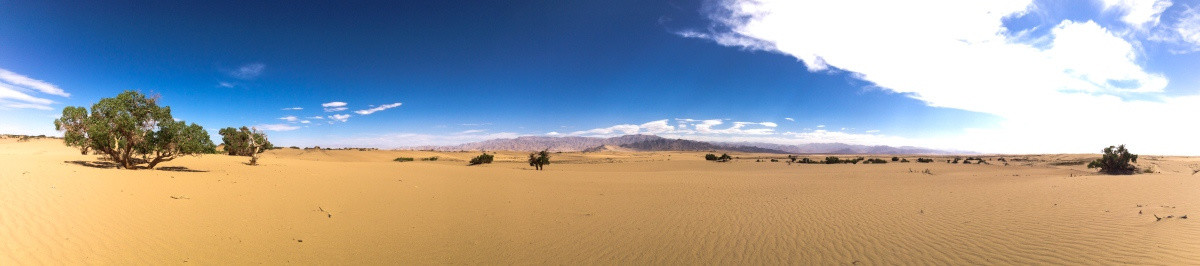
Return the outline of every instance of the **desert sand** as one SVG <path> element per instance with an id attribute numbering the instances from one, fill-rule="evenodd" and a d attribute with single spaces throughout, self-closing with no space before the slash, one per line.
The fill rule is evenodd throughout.
<path id="1" fill-rule="evenodd" d="M 1158 172 L 1131 176 L 1098 175 L 1076 162 L 1098 155 L 988 156 L 1029 159 L 988 165 L 933 163 L 821 165 L 756 162 L 754 158 L 783 157 L 769 154 L 730 154 L 742 158 L 726 164 L 704 161 L 702 152 L 610 152 L 554 154 L 545 171 L 535 171 L 523 161 L 525 153 L 501 152 L 493 165 L 466 166 L 465 161 L 477 152 L 271 150 L 264 155 L 259 166 L 244 165 L 248 158 L 219 155 L 185 157 L 161 165 L 169 170 L 119 170 L 84 165 L 99 160 L 52 139 L 23 142 L 0 138 L 0 265 L 53 264 L 731 264 L 1200 264 L 1200 174 L 1200 158 L 1143 156 L 1139 163 Z M 392 162 L 398 157 L 440 156 L 440 161 Z M 819 161 L 824 155 L 806 156 Z"/>

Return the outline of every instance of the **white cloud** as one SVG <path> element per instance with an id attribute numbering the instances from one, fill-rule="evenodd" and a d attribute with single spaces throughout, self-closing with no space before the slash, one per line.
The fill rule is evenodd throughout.
<path id="1" fill-rule="evenodd" d="M 587 136 L 606 137 L 635 134 L 672 135 L 688 134 L 709 135 L 767 135 L 774 134 L 774 128 L 777 124 L 770 122 L 732 122 L 732 125 L 726 128 L 713 128 L 724 124 L 723 120 L 719 119 L 698 120 L 694 119 L 675 119 L 677 126 L 671 126 L 668 119 L 647 122 L 639 125 L 627 124 L 622 124 L 601 128 L 572 132 L 566 135 L 577 136 Z M 558 132 L 551 132 L 547 135 L 558 135 Z M 695 129 L 688 129 L 688 125 Z"/>
<path id="2" fill-rule="evenodd" d="M 351 115 L 345 114 L 337 114 L 329 116 L 328 117 L 329 119 L 336 120 L 343 122 L 346 122 Z"/>
<path id="3" fill-rule="evenodd" d="M 335 101 L 333 102 L 324 103 L 320 106 L 322 106 L 325 112 L 338 112 L 347 110 L 349 108 L 345 107 L 348 103 Z"/>
<path id="4" fill-rule="evenodd" d="M 514 138 L 522 135 L 509 132 L 499 132 L 484 134 L 473 133 L 461 134 L 435 134 L 401 133 L 387 134 L 358 137 L 341 138 L 331 139 L 299 140 L 294 142 L 310 143 L 314 145 L 319 145 L 323 147 L 365 147 L 396 148 L 431 145 L 450 145 L 504 138 Z"/>
<path id="5" fill-rule="evenodd" d="M 864 132 L 868 133 L 878 133 L 881 131 L 879 130 L 868 130 Z"/>
<path id="6" fill-rule="evenodd" d="M 1159 23 L 1160 17 L 1163 12 L 1174 4 L 1169 0 L 1103 0 L 1105 9 L 1111 12 L 1118 12 L 1122 14 L 1121 18 L 1123 22 L 1127 23 L 1135 28 L 1142 29 L 1152 27 Z"/>
<path id="7" fill-rule="evenodd" d="M 39 80 L 27 77 L 4 69 L 0 69 L 0 109 L 27 109 L 50 110 L 54 109 L 48 105 L 55 103 L 52 100 L 35 96 L 31 93 L 40 92 L 40 93 L 66 97 L 71 95 L 52 84 Z"/>
<path id="8" fill-rule="evenodd" d="M 711 39 L 720 44 L 749 49 L 761 49 L 792 56 L 802 61 L 811 71 L 844 70 L 879 87 L 924 101 L 929 106 L 951 108 L 991 114 L 1004 119 L 993 129 L 968 129 L 962 136 L 937 140 L 936 144 L 952 144 L 988 152 L 1096 152 L 1098 147 L 1123 143 L 1155 153 L 1194 153 L 1200 149 L 1200 142 L 1185 142 L 1197 128 L 1168 114 L 1200 114 L 1200 97 L 1193 95 L 1176 96 L 1163 93 L 1169 79 L 1161 74 L 1149 72 L 1142 66 L 1141 48 L 1135 35 L 1117 34 L 1092 21 L 1079 22 L 1066 20 L 1046 26 L 1053 27 L 1035 43 L 1028 43 L 1029 38 L 1008 35 L 1001 19 L 1023 15 L 1032 10 L 1031 1 L 806 1 L 772 0 L 744 1 L 724 1 L 710 15 L 716 29 L 704 36 L 684 32 L 681 36 Z M 1145 4 L 1141 1 L 1123 19 L 1131 23 L 1151 22 L 1159 16 L 1162 3 Z M 1097 134 L 1096 129 L 1113 121 L 1125 121 L 1137 126 L 1104 126 L 1104 134 Z M 752 41 L 732 41 L 719 38 L 738 38 Z"/>
<path id="9" fill-rule="evenodd" d="M 284 120 L 290 122 L 296 122 L 300 119 L 298 117 L 294 116 L 284 116 L 286 117 L 281 117 L 278 119 Z"/>
<path id="10" fill-rule="evenodd" d="M 259 76 L 263 73 L 265 69 L 265 65 L 261 63 L 252 63 L 243 65 L 236 69 L 227 73 L 235 78 L 242 79 L 251 79 L 255 78 Z"/>
<path id="11" fill-rule="evenodd" d="M 456 133 L 458 134 L 470 134 L 486 132 L 486 130 L 480 130 L 477 129 L 473 130 L 467 130 Z"/>
<path id="12" fill-rule="evenodd" d="M 1148 38 L 1149 40 L 1164 43 L 1168 45 L 1173 53 L 1181 54 L 1200 51 L 1200 11 L 1190 6 L 1185 6 L 1173 20 L 1165 22 Z"/>
<path id="13" fill-rule="evenodd" d="M 818 125 L 817 128 L 822 128 L 826 127 L 826 125 Z"/>
<path id="14" fill-rule="evenodd" d="M 668 124 L 668 119 L 663 119 L 661 120 L 653 121 L 645 123 L 640 125 L 639 128 L 644 130 L 650 134 L 657 134 L 661 133 L 674 131 L 675 127 Z"/>
<path id="15" fill-rule="evenodd" d="M 9 71 L 5 69 L 0 69 L 0 80 L 6 83 L 21 87 L 28 88 L 47 94 L 65 97 L 69 97 L 71 95 L 60 88 L 47 82 L 35 79 Z"/>
<path id="16" fill-rule="evenodd" d="M 577 136 L 587 135 L 588 136 L 599 136 L 618 135 L 622 135 L 637 134 L 640 129 L 639 125 L 625 124 L 617 125 L 604 128 L 598 128 L 589 130 L 581 131 L 577 131 L 570 133 L 570 135 Z"/>
<path id="17" fill-rule="evenodd" d="M 790 121 L 795 122 L 795 120 L 793 118 L 787 117 L 783 119 Z"/>
<path id="18" fill-rule="evenodd" d="M 304 124 L 308 124 L 312 122 L 308 120 L 301 120 L 300 123 Z"/>
<path id="19" fill-rule="evenodd" d="M 282 108 L 282 110 L 303 110 L 303 108 L 301 107 L 292 107 L 288 108 Z"/>
<path id="20" fill-rule="evenodd" d="M 313 116 L 309 117 L 305 117 L 308 119 L 324 119 L 324 117 L 320 116 Z"/>
<path id="21" fill-rule="evenodd" d="M 397 102 L 398 103 L 387 104 L 364 110 L 359 110 L 354 112 L 360 115 L 367 115 L 380 111 L 397 107 L 401 105 L 401 103 Z"/>
<path id="22" fill-rule="evenodd" d="M 219 82 L 218 85 L 220 87 L 228 88 L 232 88 L 235 87 L 235 84 L 227 82 Z"/>
<path id="23" fill-rule="evenodd" d="M 562 135 L 562 134 L 558 132 L 552 132 L 554 131 L 546 133 L 546 135 L 551 136 L 558 136 Z"/>
<path id="24" fill-rule="evenodd" d="M 253 127 L 265 131 L 289 131 L 301 128 L 301 127 L 284 124 L 260 124 Z"/>

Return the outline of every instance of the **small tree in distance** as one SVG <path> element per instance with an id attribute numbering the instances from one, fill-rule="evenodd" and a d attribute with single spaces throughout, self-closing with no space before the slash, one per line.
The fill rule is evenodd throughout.
<path id="1" fill-rule="evenodd" d="M 1118 146 L 1110 146 L 1104 149 L 1102 158 L 1095 160 L 1088 164 L 1087 168 L 1099 168 L 1102 173 L 1117 175 L 1127 175 L 1135 173 L 1138 170 L 1130 162 L 1136 163 L 1138 155 L 1130 153 L 1123 144 Z"/>
<path id="2" fill-rule="evenodd" d="M 265 133 L 255 128 L 248 128 L 244 126 L 239 129 L 235 129 L 231 127 L 222 129 L 218 132 L 223 136 L 223 142 L 226 151 L 229 155 L 240 156 L 249 156 L 251 159 L 248 165 L 257 165 L 258 155 L 259 154 L 272 147 Z"/>
<path id="3" fill-rule="evenodd" d="M 544 150 L 539 152 L 529 154 L 529 160 L 530 166 L 534 166 L 536 170 L 543 170 L 544 165 L 550 164 L 550 156 L 547 150 Z"/>

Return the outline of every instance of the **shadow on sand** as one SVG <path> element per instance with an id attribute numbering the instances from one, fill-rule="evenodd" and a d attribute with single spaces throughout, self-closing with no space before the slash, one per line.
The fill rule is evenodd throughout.
<path id="1" fill-rule="evenodd" d="M 118 164 L 113 162 L 103 161 L 63 161 L 66 163 L 74 164 L 88 167 L 108 169 L 114 169 L 118 168 Z M 159 167 L 154 170 L 181 172 L 209 172 L 202 170 L 197 170 L 179 166 L 171 166 L 167 167 Z M 147 169 L 144 167 L 139 167 L 135 169 Z"/>

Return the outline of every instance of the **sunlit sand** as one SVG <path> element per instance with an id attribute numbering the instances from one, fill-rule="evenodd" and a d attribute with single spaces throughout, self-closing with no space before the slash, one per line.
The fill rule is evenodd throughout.
<path id="1" fill-rule="evenodd" d="M 988 156 L 990 164 L 948 164 L 942 156 L 933 163 L 895 163 L 888 158 L 890 163 L 833 165 L 754 161 L 783 155 L 730 154 L 741 158 L 728 163 L 707 162 L 701 152 L 646 152 L 612 151 L 554 154 L 545 171 L 535 171 L 524 162 L 526 152 L 499 152 L 493 165 L 467 166 L 466 161 L 478 152 L 371 151 L 279 149 L 266 152 L 258 166 L 246 166 L 247 157 L 212 155 L 186 157 L 162 164 L 168 170 L 122 170 L 97 167 L 98 156 L 83 155 L 54 138 L 24 142 L 0 138 L 0 264 L 580 264 L 1000 264 L 1200 264 L 1200 217 L 1184 219 L 1183 215 L 1200 215 L 1200 158 L 1143 156 L 1138 164 L 1158 173 L 1129 176 L 1098 175 L 1076 162 L 1097 155 Z M 440 157 L 437 161 L 392 162 L 398 157 Z M 1025 159 L 1000 162 L 998 157 Z"/>

